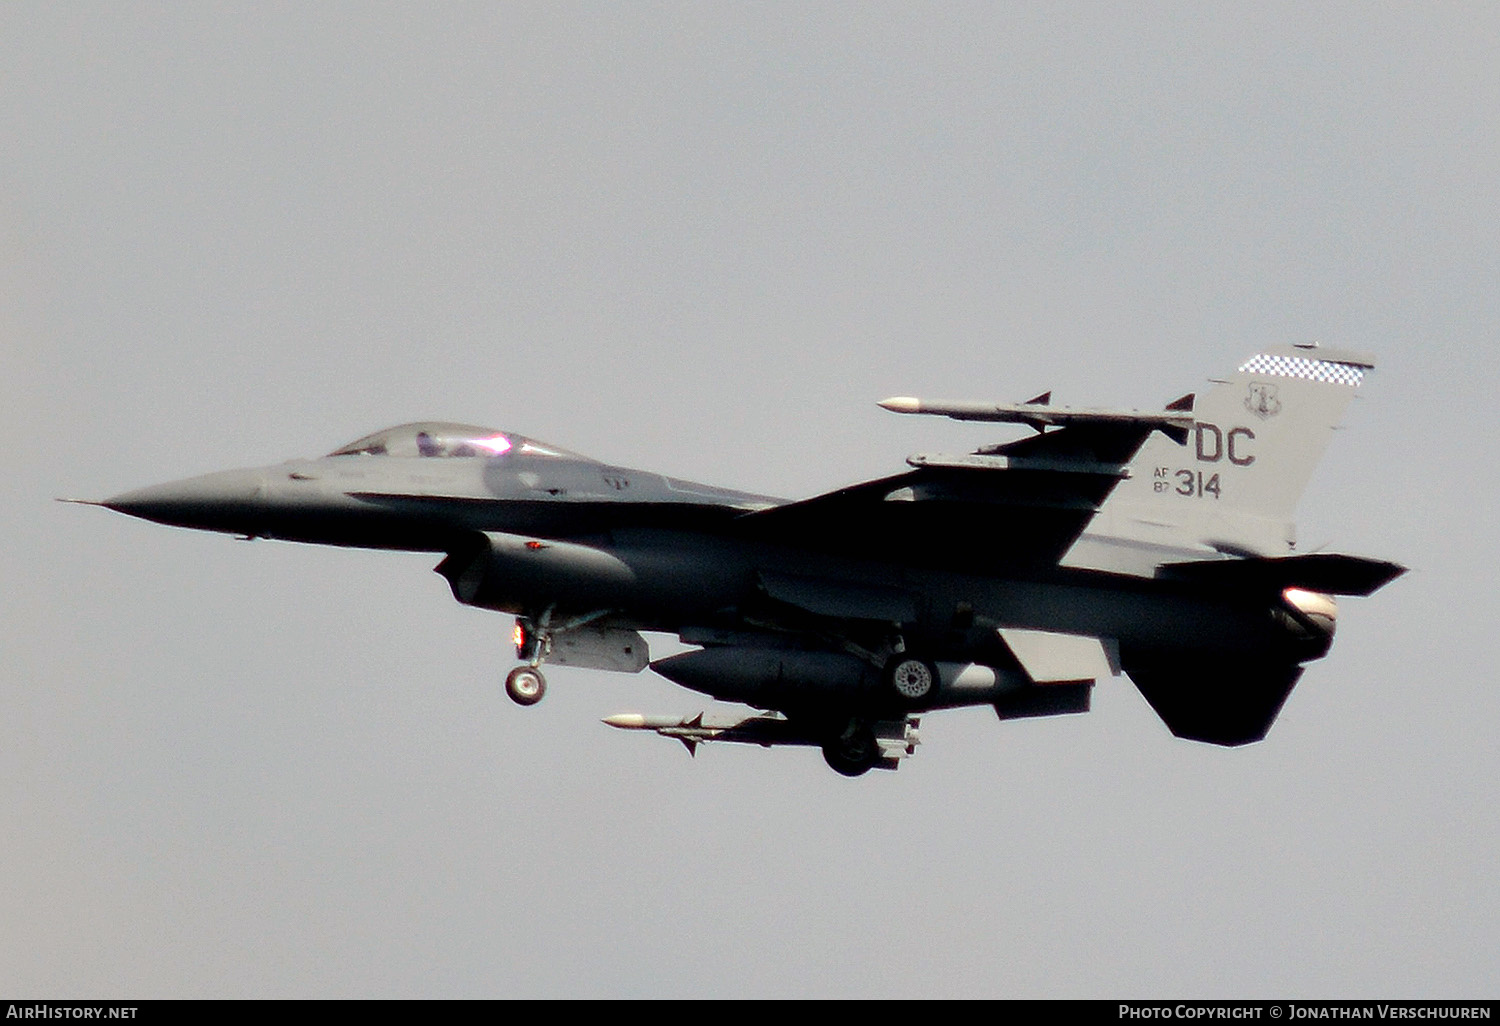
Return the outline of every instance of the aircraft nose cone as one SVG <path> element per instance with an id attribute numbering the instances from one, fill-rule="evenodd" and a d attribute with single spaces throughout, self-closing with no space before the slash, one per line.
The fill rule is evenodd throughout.
<path id="1" fill-rule="evenodd" d="M 103 501 L 100 505 L 125 514 L 169 525 L 254 534 L 255 521 L 262 512 L 265 489 L 265 474 L 259 469 L 220 472 L 129 491 Z"/>

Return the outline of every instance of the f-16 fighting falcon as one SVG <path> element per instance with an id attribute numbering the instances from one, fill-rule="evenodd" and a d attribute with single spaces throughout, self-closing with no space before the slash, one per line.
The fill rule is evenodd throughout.
<path id="1" fill-rule="evenodd" d="M 1348 555 L 1296 551 L 1293 507 L 1372 361 L 1363 355 L 1301 345 L 1266 349 L 1200 396 L 1186 395 L 1157 412 L 1062 407 L 1043 394 L 1020 404 L 893 397 L 879 404 L 892 412 L 1017 425 L 1031 434 L 958 455 L 916 454 L 904 472 L 797 501 L 725 490 L 600 462 L 509 431 L 441 422 L 409 424 L 368 435 L 321 458 L 217 473 L 128 492 L 97 504 L 155 522 L 256 538 L 443 554 L 437 568 L 459 602 L 514 615 L 517 662 L 504 688 L 523 707 L 543 699 L 546 663 L 631 673 L 650 669 L 682 686 L 754 710 L 737 716 L 616 714 L 604 723 L 678 739 L 691 751 L 709 741 L 815 746 L 842 775 L 895 767 L 918 745 L 918 714 L 934 709 L 988 705 L 1002 720 L 1086 712 L 1098 678 L 1126 673 L 1174 735 L 1211 744 L 1240 745 L 1263 739 L 1307 664 L 1329 652 L 1338 612 L 1335 596 L 1367 596 L 1404 571 L 1394 563 Z M 695 650 L 652 661 L 642 631 L 674 634 Z"/>

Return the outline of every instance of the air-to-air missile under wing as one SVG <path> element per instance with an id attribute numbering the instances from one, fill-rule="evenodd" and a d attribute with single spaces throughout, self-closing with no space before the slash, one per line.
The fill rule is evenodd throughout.
<path id="1" fill-rule="evenodd" d="M 916 714 L 926 710 L 984 704 L 1006 719 L 1087 711 L 1096 679 L 1126 672 L 1175 735 L 1224 746 L 1262 739 L 1306 664 L 1328 652 L 1338 614 L 1334 595 L 1368 595 L 1403 571 L 1396 564 L 1352 556 L 1295 552 L 1292 508 L 1371 362 L 1364 356 L 1300 345 L 1257 354 L 1195 402 L 1190 394 L 1157 412 L 1071 409 L 1050 404 L 1050 394 L 1016 404 L 890 399 L 881 404 L 892 411 L 1030 426 L 1033 435 L 959 455 L 915 454 L 903 473 L 796 502 L 708 487 L 600 462 L 508 432 L 448 423 L 410 424 L 371 435 L 319 459 L 213 474 L 125 493 L 101 504 L 157 522 L 255 537 L 445 554 L 438 566 L 459 602 L 514 614 L 518 661 L 505 686 L 522 706 L 542 699 L 546 662 L 627 672 L 650 668 L 684 687 L 762 711 L 721 719 L 621 714 L 604 722 L 678 738 L 691 750 L 706 741 L 812 745 L 842 774 L 894 767 L 918 744 Z M 672 633 L 697 650 L 651 662 L 642 630 Z"/>

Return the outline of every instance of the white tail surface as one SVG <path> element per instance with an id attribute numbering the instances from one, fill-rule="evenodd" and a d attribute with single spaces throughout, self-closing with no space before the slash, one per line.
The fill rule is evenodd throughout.
<path id="1" fill-rule="evenodd" d="M 1247 360 L 1228 379 L 1220 379 L 1194 404 L 1195 427 L 1183 445 L 1157 432 L 1145 442 L 1130 465 L 1130 477 L 1120 483 L 1063 560 L 1063 565 L 1150 576 L 1158 564 L 1188 552 L 1211 556 L 1217 553 L 1272 556 L 1290 553 L 1295 543 L 1293 511 L 1348 405 L 1373 361 L 1365 356 L 1310 346 L 1273 347 Z"/>

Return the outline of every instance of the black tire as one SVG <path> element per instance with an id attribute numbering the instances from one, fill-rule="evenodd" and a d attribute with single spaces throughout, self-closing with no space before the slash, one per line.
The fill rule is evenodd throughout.
<path id="1" fill-rule="evenodd" d="M 931 661 L 908 655 L 896 655 L 888 662 L 885 672 L 885 679 L 888 690 L 907 707 L 916 707 L 929 703 L 936 695 L 940 685 L 940 680 L 936 666 Z"/>
<path id="2" fill-rule="evenodd" d="M 867 725 L 852 724 L 841 735 L 828 741 L 821 749 L 828 766 L 845 777 L 860 776 L 875 766 L 880 757 L 880 749 L 873 732 Z"/>
<path id="3" fill-rule="evenodd" d="M 542 700 L 546 691 L 545 679 L 539 670 L 530 666 L 520 666 L 512 670 L 507 676 L 505 683 L 506 694 L 516 703 L 523 706 L 531 706 Z"/>

